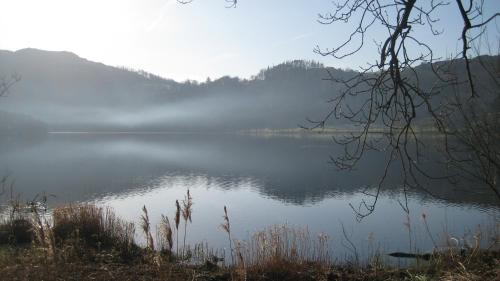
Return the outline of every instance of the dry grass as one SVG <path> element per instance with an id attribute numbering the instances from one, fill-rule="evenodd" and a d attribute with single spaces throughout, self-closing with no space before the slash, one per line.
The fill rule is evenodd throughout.
<path id="1" fill-rule="evenodd" d="M 151 228 L 150 221 L 147 209 L 145 205 L 142 207 L 143 214 L 141 217 L 141 227 L 146 238 L 147 248 L 149 250 L 154 251 L 154 242 L 153 237 L 151 232 Z"/>
<path id="2" fill-rule="evenodd" d="M 109 208 L 98 207 L 94 205 L 85 204 L 85 205 L 72 206 L 59 208 L 54 209 L 52 214 L 53 224 L 52 228 L 57 242 L 62 243 L 67 240 L 77 239 L 85 243 L 87 246 L 103 248 L 111 247 L 119 245 L 126 245 L 134 243 L 135 226 L 131 223 L 127 223 L 116 217 L 115 213 Z"/>
<path id="3" fill-rule="evenodd" d="M 237 257 L 233 268 L 238 278 L 242 280 L 250 279 L 267 280 L 326 280 L 326 274 L 332 265 L 332 260 L 328 248 L 328 236 L 321 234 L 313 237 L 306 228 L 293 227 L 286 224 L 282 225 L 274 225 L 257 232 L 251 237 L 249 241 L 236 241 L 235 251 Z"/>
<path id="4" fill-rule="evenodd" d="M 238 259 L 237 266 L 264 266 L 268 264 L 287 262 L 299 264 L 314 263 L 329 265 L 331 264 L 331 257 L 329 252 L 328 241 L 329 237 L 323 233 L 313 237 L 306 228 L 293 227 L 286 224 L 271 226 L 264 230 L 256 232 L 249 241 L 238 241 L 236 248 Z"/>
<path id="5" fill-rule="evenodd" d="M 186 246 L 187 228 L 187 224 L 192 222 L 192 211 L 193 201 L 188 188 L 186 198 L 182 201 L 182 207 L 181 211 L 184 222 L 184 230 L 183 249 L 183 259 L 186 254 Z"/>
<path id="6" fill-rule="evenodd" d="M 337 265 L 327 266 L 315 263 L 297 263 L 285 261 L 270 263 L 264 265 L 248 267 L 245 272 L 232 268 L 202 265 L 189 265 L 184 263 L 168 262 L 160 265 L 148 260 L 139 260 L 129 264 L 105 261 L 91 261 L 71 260 L 46 262 L 34 248 L 18 248 L 9 250 L 0 249 L 0 272 L 1 280 L 136 280 L 256 280 L 260 281 L 269 280 L 390 280 L 418 281 L 437 280 L 447 281 L 456 280 L 462 281 L 489 280 L 499 280 L 500 256 L 498 252 L 483 252 L 474 258 L 474 262 L 467 265 L 463 264 L 463 259 L 451 261 L 438 267 L 432 264 L 424 267 L 414 268 L 388 268 L 379 271 L 369 267 L 357 267 Z"/>
<path id="7" fill-rule="evenodd" d="M 85 205 L 72 206 L 59 208 L 54 209 L 52 215 L 52 226 L 50 229 L 53 233 L 55 244 L 59 250 L 58 255 L 64 256 L 64 259 L 70 259 L 75 256 L 87 258 L 91 260 L 98 258 L 105 252 L 109 252 L 113 253 L 113 257 L 125 262 L 134 260 L 141 251 L 134 241 L 135 229 L 134 224 L 125 222 L 117 217 L 113 211 L 109 208 L 98 207 L 94 205 L 85 204 Z"/>
<path id="8" fill-rule="evenodd" d="M 5 206 L 0 205 L 0 210 L 2 214 L 0 217 L 0 245 L 9 244 L 14 244 L 14 245 L 31 243 L 33 241 L 34 235 L 29 215 L 26 211 L 28 208 L 27 204 L 21 203 L 20 197 L 13 194 L 13 186 L 14 182 L 9 181 L 8 177 L 3 177 L 0 181 L 0 195 L 4 194 L 7 187 L 10 191 L 10 197 L 7 201 L 7 205 Z"/>
<path id="9" fill-rule="evenodd" d="M 174 241 L 173 243 L 173 230 L 170 224 L 168 217 L 162 214 L 161 217 L 161 221 L 159 226 L 157 226 L 157 240 L 159 245 L 159 249 L 163 252 L 170 254 L 172 253 Z"/>
<path id="10" fill-rule="evenodd" d="M 228 237 L 230 243 L 232 261 L 228 266 L 220 263 L 225 254 L 209 248 L 208 244 L 186 245 L 187 225 L 192 219 L 192 197 L 188 192 L 181 205 L 176 201 L 177 212 L 172 226 L 167 216 L 162 215 L 161 223 L 157 227 L 157 248 L 154 243 L 148 211 L 144 205 L 141 227 L 147 238 L 147 250 L 139 248 L 134 241 L 135 226 L 116 217 L 111 209 L 87 204 L 56 208 L 48 215 L 32 208 L 30 215 L 21 214 L 22 205 L 17 205 L 0 226 L 0 239 L 7 239 L 9 246 L 0 247 L 0 280 L 404 280 L 413 281 L 436 280 L 500 280 L 500 255 L 498 239 L 494 241 L 491 249 L 480 249 L 482 233 L 475 233 L 475 243 L 464 252 L 453 248 L 433 254 L 430 261 L 407 268 L 392 268 L 377 262 L 362 266 L 358 264 L 335 264 L 332 260 L 329 244 L 329 237 L 323 234 L 313 235 L 305 228 L 282 225 L 274 225 L 257 232 L 247 241 L 233 240 L 228 212 L 225 206 L 221 227 Z M 184 245 L 180 256 L 173 253 L 174 242 L 179 244 L 179 225 L 182 218 L 184 225 Z M 27 246 L 20 246 L 21 241 L 32 243 Z"/>
<path id="11" fill-rule="evenodd" d="M 220 225 L 223 230 L 228 234 L 229 248 L 230 246 L 231 262 L 233 264 L 235 264 L 234 253 L 233 245 L 232 244 L 231 229 L 230 222 L 226 206 L 224 206 L 224 210 L 223 223 Z M 243 260 L 242 263 L 244 263 Z"/>
<path id="12" fill-rule="evenodd" d="M 27 244 L 32 242 L 33 238 L 33 234 L 31 222 L 27 219 L 23 218 L 18 218 L 11 221 L 10 220 L 6 220 L 0 223 L 0 245 L 9 244 Z"/>
<path id="13" fill-rule="evenodd" d="M 179 228 L 180 220 L 181 208 L 178 200 L 177 199 L 175 203 L 176 205 L 175 221 L 176 235 L 176 247 L 177 255 L 179 255 Z"/>

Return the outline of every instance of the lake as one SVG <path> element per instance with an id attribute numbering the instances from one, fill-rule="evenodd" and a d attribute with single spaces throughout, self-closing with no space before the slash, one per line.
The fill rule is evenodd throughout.
<path id="1" fill-rule="evenodd" d="M 26 200 L 44 192 L 49 195 L 49 205 L 54 206 L 72 202 L 90 202 L 112 207 L 119 216 L 129 221 L 139 222 L 143 204 L 147 207 L 154 226 L 160 221 L 160 215 L 164 214 L 173 219 L 176 198 L 181 201 L 189 188 L 194 201 L 193 222 L 188 227 L 188 243 L 207 242 L 213 248 L 227 248 L 227 237 L 219 226 L 222 222 L 223 207 L 227 205 L 234 239 L 246 239 L 256 231 L 274 224 L 287 224 L 292 227 L 305 228 L 313 235 L 323 233 L 328 235 L 333 257 L 342 259 L 351 255 L 342 225 L 348 238 L 355 243 L 361 256 L 366 257 L 376 249 L 386 252 L 409 251 L 409 225 L 412 246 L 425 251 L 431 251 L 435 242 L 441 246 L 447 245 L 447 236 L 473 241 L 472 235 L 478 231 L 485 234 L 498 228 L 500 220 L 500 210 L 497 199 L 489 193 L 461 191 L 443 182 L 429 182 L 429 188 L 440 194 L 441 200 L 434 199 L 419 191 L 409 193 L 409 216 L 404 212 L 399 203 L 404 197 L 400 190 L 398 177 L 388 178 L 374 213 L 358 222 L 350 204 L 357 206 L 364 200 L 371 200 L 360 191 L 374 186 L 382 174 L 386 160 L 384 154 L 369 153 L 353 173 L 338 171 L 329 161 L 329 155 L 336 156 L 343 151 L 327 136 L 258 136 L 234 134 L 200 134 L 178 133 L 148 134 L 112 133 L 50 133 L 43 139 L 23 140 L 7 138 L 0 139 L 0 170 L 15 182 L 14 189 Z M 142 238 L 137 227 L 138 240 Z"/>

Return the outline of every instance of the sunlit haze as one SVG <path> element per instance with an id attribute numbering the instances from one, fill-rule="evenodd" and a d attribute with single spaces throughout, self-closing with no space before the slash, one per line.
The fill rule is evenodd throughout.
<path id="1" fill-rule="evenodd" d="M 332 47 L 346 37 L 350 29 L 339 26 L 322 25 L 317 22 L 318 13 L 330 12 L 333 8 L 331 1 L 318 0 L 308 1 L 287 1 L 241 0 L 236 8 L 225 8 L 225 1 L 214 1 L 199 0 L 187 5 L 182 5 L 173 0 L 153 0 L 149 1 L 117 0 L 102 1 L 94 0 L 81 1 L 53 0 L 40 1 L 30 0 L 1 0 L 0 7 L 2 14 L 0 21 L 0 49 L 15 50 L 29 47 L 47 50 L 63 50 L 72 52 L 84 58 L 110 65 L 142 69 L 169 78 L 180 80 L 190 79 L 203 80 L 208 77 L 215 78 L 225 75 L 248 77 L 256 73 L 259 69 L 291 59 L 314 59 L 335 67 L 356 68 L 366 62 L 366 54 L 375 54 L 376 48 L 370 45 L 362 51 L 362 55 L 341 61 L 328 57 L 322 57 L 312 52 L 315 46 Z M 442 40 L 440 55 L 454 53 L 459 46 L 460 18 L 456 16 L 443 16 L 439 24 L 457 28 L 447 28 L 445 34 L 432 40 Z M 486 1 L 488 5 L 493 5 L 498 11 L 499 1 Z M 448 8 L 443 9 L 445 15 Z"/>

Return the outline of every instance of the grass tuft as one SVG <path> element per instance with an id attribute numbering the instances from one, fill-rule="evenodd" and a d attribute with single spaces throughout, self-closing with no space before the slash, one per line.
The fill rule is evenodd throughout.
<path id="1" fill-rule="evenodd" d="M 132 258 L 138 252 L 139 248 L 134 242 L 135 228 L 132 223 L 127 223 L 116 217 L 112 209 L 100 207 L 88 204 L 72 206 L 57 208 L 53 210 L 52 217 L 53 223 L 52 230 L 54 237 L 55 243 L 58 247 L 63 248 L 76 250 L 81 249 L 77 252 L 84 252 L 88 253 L 90 249 L 100 251 L 105 250 L 117 252 L 120 257 L 127 260 Z"/>

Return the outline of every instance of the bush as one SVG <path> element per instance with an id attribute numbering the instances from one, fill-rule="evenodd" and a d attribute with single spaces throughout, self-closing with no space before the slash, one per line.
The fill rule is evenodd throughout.
<path id="1" fill-rule="evenodd" d="M 33 239 L 33 229 L 32 225 L 30 221 L 24 218 L 19 218 L 11 221 L 7 221 L 0 224 L 0 245 L 9 244 L 24 244 L 31 243 Z"/>
<path id="2" fill-rule="evenodd" d="M 133 223 L 127 223 L 116 217 L 115 213 L 109 208 L 104 208 L 93 205 L 80 205 L 53 209 L 53 227 L 52 229 L 57 246 L 70 245 L 81 246 L 85 249 L 92 248 L 96 250 L 108 250 L 117 251 L 122 258 L 128 259 L 132 257 L 139 249 L 134 240 L 135 229 Z"/>

